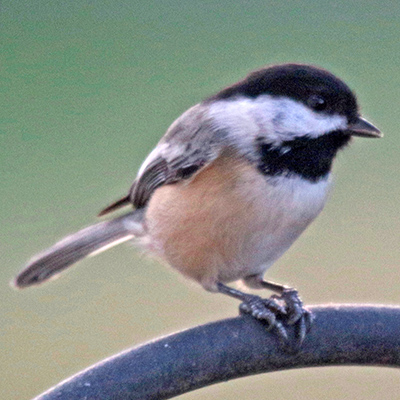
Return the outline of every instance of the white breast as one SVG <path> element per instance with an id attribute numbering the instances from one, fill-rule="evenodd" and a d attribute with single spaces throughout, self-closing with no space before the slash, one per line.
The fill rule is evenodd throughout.
<path id="1" fill-rule="evenodd" d="M 156 190 L 149 203 L 146 214 L 146 223 L 148 234 L 146 240 L 148 250 L 162 257 L 171 265 L 185 275 L 197 281 L 210 290 L 215 289 L 217 281 L 226 282 L 242 279 L 248 276 L 262 273 L 285 252 L 323 208 L 329 185 L 329 180 L 312 183 L 297 177 L 282 177 L 268 178 L 258 173 L 254 167 L 245 161 L 223 156 L 219 158 L 195 177 L 192 181 L 163 186 Z"/>
<path id="2" fill-rule="evenodd" d="M 330 184 L 330 179 L 323 180 L 317 183 L 312 183 L 298 177 L 279 177 L 266 179 L 262 191 L 258 192 L 256 204 L 260 219 L 253 224 L 257 228 L 247 233 L 252 239 L 251 251 L 246 254 L 247 258 L 252 260 L 253 266 L 252 274 L 260 274 L 265 272 L 293 243 L 322 210 L 326 200 Z"/>

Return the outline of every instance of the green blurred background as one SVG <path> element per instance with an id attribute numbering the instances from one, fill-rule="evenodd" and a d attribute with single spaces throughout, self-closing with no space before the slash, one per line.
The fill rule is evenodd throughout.
<path id="1" fill-rule="evenodd" d="M 60 279 L 39 288 L 16 292 L 7 283 L 32 255 L 50 245 L 59 238 L 95 221 L 96 212 L 125 193 L 142 161 L 174 119 L 196 102 L 243 77 L 248 71 L 270 63 L 294 61 L 319 64 L 342 77 L 357 92 L 365 115 L 385 133 L 384 140 L 358 140 L 340 156 L 335 168 L 337 182 L 325 211 L 285 256 L 267 273 L 268 278 L 298 287 L 306 303 L 345 302 L 400 304 L 399 247 L 399 105 L 400 2 L 393 0 L 355 2 L 322 0 L 298 2 L 266 1 L 85 1 L 3 0 L 0 6 L 1 39 L 0 58 L 0 154 L 1 170 L 0 247 L 1 257 L 0 286 L 1 300 L 0 361 L 2 368 L 0 389 L 1 399 L 28 399 L 83 368 L 118 351 L 168 333 L 237 314 L 237 303 L 223 296 L 210 294 L 126 245 L 87 260 Z M 213 398 L 218 399 L 398 399 L 400 390 L 399 372 L 390 369 L 342 367 L 283 372 L 252 377 L 217 385 L 181 397 L 187 399 Z"/>

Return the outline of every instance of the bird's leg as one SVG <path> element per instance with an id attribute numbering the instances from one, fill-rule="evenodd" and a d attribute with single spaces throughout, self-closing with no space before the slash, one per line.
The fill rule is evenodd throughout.
<path id="1" fill-rule="evenodd" d="M 261 276 L 250 276 L 245 279 L 245 283 L 249 286 L 255 288 L 264 288 L 278 293 L 270 298 L 272 299 L 284 301 L 286 305 L 286 323 L 289 325 L 298 325 L 297 330 L 297 336 L 299 340 L 299 345 L 301 345 L 307 333 L 310 329 L 313 321 L 313 317 L 310 311 L 305 308 L 297 290 L 293 288 L 275 283 L 266 281 Z"/>
<path id="2" fill-rule="evenodd" d="M 281 303 L 279 299 L 272 298 L 268 299 L 263 299 L 258 296 L 242 292 L 233 288 L 227 286 L 219 282 L 217 285 L 218 292 L 224 294 L 242 301 L 239 308 L 242 313 L 248 313 L 257 319 L 266 321 L 268 325 L 268 330 L 275 329 L 277 331 L 279 338 L 285 342 L 287 341 L 288 337 L 286 330 L 279 319 L 276 318 L 286 314 L 285 308 Z"/>

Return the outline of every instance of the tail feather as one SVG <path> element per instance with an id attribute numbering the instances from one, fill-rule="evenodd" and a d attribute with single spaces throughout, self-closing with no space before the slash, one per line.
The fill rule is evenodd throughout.
<path id="1" fill-rule="evenodd" d="M 137 235 L 143 234 L 142 217 L 142 213 L 140 209 L 120 217 L 93 225 L 79 231 L 63 239 L 50 248 L 39 254 L 31 260 L 28 264 L 18 275 L 13 282 L 15 287 L 22 288 L 42 283 L 85 257 L 99 253 L 103 250 L 123 242 Z"/>

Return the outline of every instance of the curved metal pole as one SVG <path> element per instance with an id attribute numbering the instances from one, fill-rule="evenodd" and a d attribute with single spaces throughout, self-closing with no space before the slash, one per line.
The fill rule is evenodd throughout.
<path id="1" fill-rule="evenodd" d="M 295 368 L 335 365 L 374 365 L 392 367 L 400 367 L 400 307 L 364 305 L 325 305 L 309 307 L 315 316 L 313 328 L 306 338 L 300 351 L 294 354 L 284 352 L 273 333 L 267 332 L 261 323 L 248 316 L 241 316 L 211 323 L 173 334 L 125 351 L 98 363 L 57 385 L 34 400 L 106 399 L 121 400 L 147 399 L 167 399 L 212 384 L 249 375 Z M 293 328 L 289 331 L 293 336 Z"/>

